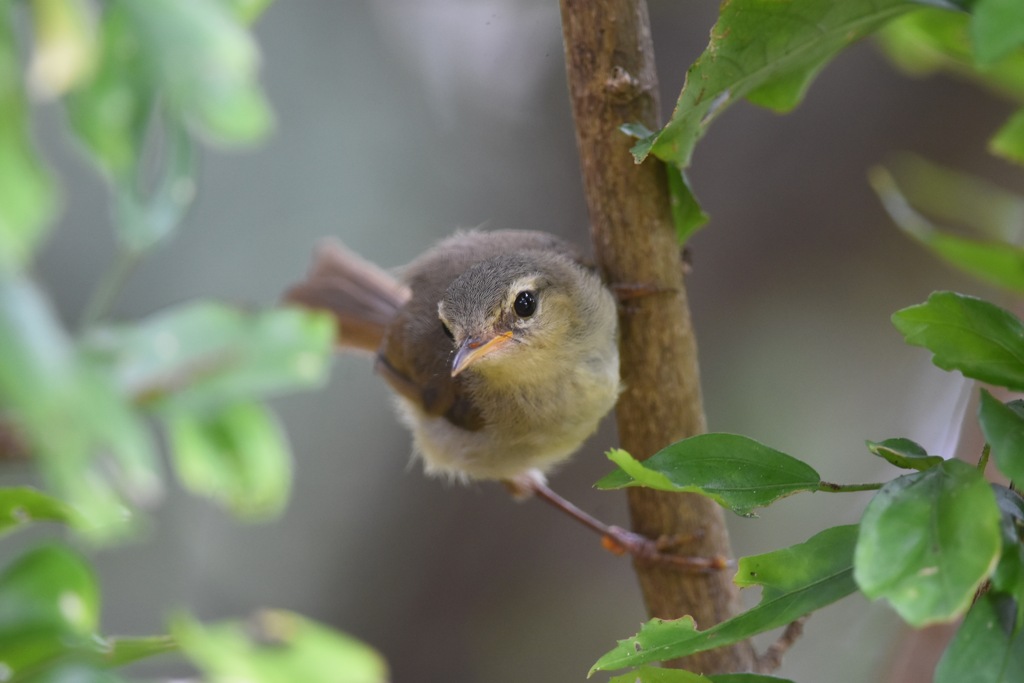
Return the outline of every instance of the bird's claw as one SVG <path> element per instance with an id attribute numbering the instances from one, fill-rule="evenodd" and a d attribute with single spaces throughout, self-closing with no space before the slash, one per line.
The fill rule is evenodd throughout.
<path id="1" fill-rule="evenodd" d="M 671 548 L 678 546 L 678 540 L 667 537 L 662 537 L 656 540 L 616 526 L 610 526 L 602 539 L 602 547 L 616 555 L 629 554 L 639 562 L 665 565 L 692 572 L 706 572 L 724 570 L 732 564 L 723 556 L 702 557 L 678 555 L 666 551 Z"/>

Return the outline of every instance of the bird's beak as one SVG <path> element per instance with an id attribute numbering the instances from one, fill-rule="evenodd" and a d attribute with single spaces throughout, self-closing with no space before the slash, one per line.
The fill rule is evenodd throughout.
<path id="1" fill-rule="evenodd" d="M 511 341 L 513 334 L 510 330 L 493 336 L 469 336 L 459 347 L 452 362 L 451 376 L 455 377 L 473 363 L 489 353 L 503 346 Z"/>

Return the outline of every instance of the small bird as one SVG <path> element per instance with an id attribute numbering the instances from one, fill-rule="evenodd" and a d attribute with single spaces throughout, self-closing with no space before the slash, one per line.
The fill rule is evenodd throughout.
<path id="1" fill-rule="evenodd" d="M 502 480 L 519 495 L 528 495 L 544 482 L 543 475 L 573 454 L 615 404 L 620 391 L 616 298 L 594 270 L 569 243 L 539 231 L 461 231 L 441 241 L 402 269 L 400 280 L 332 240 L 320 245 L 308 277 L 285 294 L 287 301 L 332 312 L 338 322 L 338 345 L 376 353 L 376 369 L 397 394 L 400 415 L 413 434 L 415 453 L 422 459 L 426 473 L 461 480 Z"/>
<path id="2" fill-rule="evenodd" d="M 376 354 L 376 369 L 396 392 L 400 415 L 413 434 L 414 448 L 427 473 L 459 480 L 500 480 L 520 499 L 535 495 L 601 535 L 606 548 L 617 554 L 628 552 L 639 560 L 663 563 L 687 571 L 717 570 L 727 566 L 723 558 L 686 557 L 665 552 L 679 543 L 679 539 L 652 539 L 599 521 L 549 489 L 544 474 L 571 456 L 614 406 L 620 393 L 617 297 L 573 246 L 546 233 L 527 231 L 472 231 L 447 237 L 403 268 L 399 279 L 332 240 L 320 245 L 307 278 L 286 291 L 285 301 L 331 312 L 337 321 L 339 346 Z M 630 298 L 651 288 L 623 287 Z"/>

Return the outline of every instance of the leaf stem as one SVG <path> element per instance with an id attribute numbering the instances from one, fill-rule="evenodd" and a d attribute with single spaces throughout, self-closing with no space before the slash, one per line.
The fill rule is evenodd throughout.
<path id="1" fill-rule="evenodd" d="M 984 472 L 987 466 L 989 460 L 991 448 L 989 443 L 985 443 L 982 450 L 978 463 L 977 468 L 980 472 Z"/>
<path id="2" fill-rule="evenodd" d="M 881 489 L 885 484 L 884 482 L 880 483 L 848 484 L 838 484 L 824 481 L 820 481 L 816 490 L 824 492 L 850 492 L 876 490 Z"/>
<path id="3" fill-rule="evenodd" d="M 141 260 L 142 252 L 135 250 L 122 249 L 118 253 L 113 264 L 106 271 L 97 285 L 80 319 L 80 329 L 86 329 L 97 322 L 108 314 L 112 305 L 123 288 L 125 282 Z"/>

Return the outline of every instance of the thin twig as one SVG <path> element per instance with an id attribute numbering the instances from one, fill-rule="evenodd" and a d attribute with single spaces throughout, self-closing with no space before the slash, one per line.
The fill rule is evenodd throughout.
<path id="1" fill-rule="evenodd" d="M 777 640 L 762 653 L 757 656 L 756 667 L 758 673 L 770 673 L 779 668 L 784 655 L 801 636 L 803 632 L 803 627 L 809 615 L 805 615 L 790 623 Z"/>

